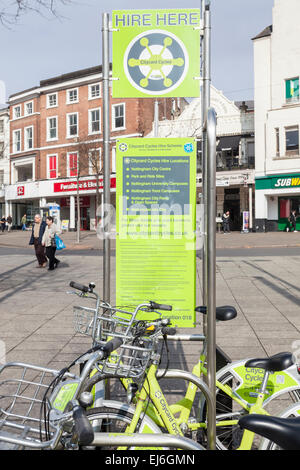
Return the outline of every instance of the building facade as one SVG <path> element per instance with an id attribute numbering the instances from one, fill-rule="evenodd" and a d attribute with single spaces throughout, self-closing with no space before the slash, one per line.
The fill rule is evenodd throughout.
<path id="1" fill-rule="evenodd" d="M 9 108 L 0 109 L 0 218 L 4 215 L 8 216 L 9 214 L 6 215 L 5 200 L 5 188 L 9 183 Z"/>
<path id="2" fill-rule="evenodd" d="M 5 196 L 8 211 L 12 213 L 14 225 L 19 225 L 22 216 L 26 213 L 28 222 L 32 221 L 35 213 L 47 211 L 50 206 L 59 208 L 60 218 L 70 230 L 74 230 L 77 218 L 76 194 L 79 187 L 81 229 L 94 229 L 96 224 L 96 192 L 99 205 L 103 189 L 102 115 L 103 111 L 102 94 L 102 74 L 101 67 L 94 67 L 41 81 L 38 87 L 9 96 L 10 120 L 10 184 L 6 187 Z M 111 96 L 109 109 L 111 124 L 111 202 L 115 203 L 116 179 L 115 147 L 117 139 L 121 137 L 142 137 L 151 130 L 154 117 L 154 99 L 113 99 Z M 174 104 L 171 99 L 161 99 L 159 105 L 159 119 L 170 119 Z"/>
<path id="3" fill-rule="evenodd" d="M 287 8 L 287 0 L 274 0 L 273 15 L 273 24 L 253 38 L 254 52 L 255 96 L 255 149 L 256 159 L 255 192 L 256 204 L 255 225 L 257 231 L 269 231 L 284 230 L 289 226 L 288 217 L 293 209 L 300 215 L 300 163 L 299 140 L 300 112 L 299 80 L 300 74 L 300 42 L 298 18 L 300 14 L 300 4 L 298 0 L 289 0 Z M 300 231 L 300 218 L 297 227 Z"/>
<path id="4" fill-rule="evenodd" d="M 216 180 L 217 190 L 217 216 L 221 217 L 225 210 L 229 210 L 231 215 L 230 225 L 232 230 L 243 230 L 243 213 L 248 211 L 248 230 L 252 229 L 254 210 L 254 179 L 255 175 L 254 142 L 254 115 L 253 102 L 241 102 L 235 103 L 231 101 L 219 90 L 211 86 L 210 101 L 217 114 L 217 176 Z M 202 137 L 201 106 L 201 98 L 196 98 L 189 104 L 178 118 L 169 121 L 165 120 L 158 124 L 158 137 L 182 137 L 193 136 L 199 140 L 198 146 L 197 193 L 198 193 L 197 202 L 201 202 L 199 196 L 202 191 L 201 142 Z M 154 137 L 154 129 L 147 137 Z"/>

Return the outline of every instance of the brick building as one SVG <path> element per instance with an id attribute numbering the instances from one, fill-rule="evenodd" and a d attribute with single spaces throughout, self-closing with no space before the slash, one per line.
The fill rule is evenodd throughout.
<path id="1" fill-rule="evenodd" d="M 67 220 L 70 231 L 75 229 L 76 213 L 77 176 L 80 172 L 81 220 L 81 229 L 95 228 L 96 219 L 96 174 L 102 166 L 102 75 L 100 65 L 92 68 L 82 70 L 41 81 L 39 86 L 9 96 L 10 120 L 10 183 L 5 189 L 5 196 L 7 211 L 12 214 L 14 225 L 19 225 L 21 217 L 26 213 L 28 221 L 32 221 L 35 213 L 46 210 L 49 204 L 57 204 L 60 208 L 60 220 Z M 121 137 L 141 137 L 151 131 L 154 118 L 154 99 L 115 99 L 111 97 L 110 103 L 111 137 L 111 201 L 115 202 L 115 141 Z M 159 102 L 159 119 L 169 119 L 178 112 L 178 102 L 169 98 L 161 98 Z M 89 158 L 83 158 L 84 148 L 97 162 L 98 170 Z M 102 177 L 100 174 L 99 178 L 100 194 Z"/>

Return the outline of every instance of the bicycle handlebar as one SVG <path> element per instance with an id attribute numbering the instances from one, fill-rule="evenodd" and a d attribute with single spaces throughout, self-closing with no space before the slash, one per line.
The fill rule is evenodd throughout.
<path id="1" fill-rule="evenodd" d="M 74 428 L 75 432 L 78 439 L 78 444 L 81 445 L 86 446 L 92 443 L 94 439 L 94 432 L 91 423 L 87 417 L 84 408 L 79 405 L 73 409 Z"/>
<path id="2" fill-rule="evenodd" d="M 151 309 L 156 310 L 170 311 L 172 310 L 172 306 L 171 305 L 159 304 L 153 301 L 149 301 L 150 307 Z"/>
<path id="3" fill-rule="evenodd" d="M 70 287 L 74 288 L 81 291 L 85 293 L 90 292 L 90 288 L 89 287 L 78 283 L 73 281 L 71 281 L 69 285 L 70 285 Z"/>

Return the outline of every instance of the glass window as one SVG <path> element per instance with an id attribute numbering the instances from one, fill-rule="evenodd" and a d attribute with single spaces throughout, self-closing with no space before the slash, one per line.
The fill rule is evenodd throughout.
<path id="1" fill-rule="evenodd" d="M 78 101 L 78 90 L 77 88 L 75 89 L 67 90 L 67 103 L 73 103 Z"/>
<path id="2" fill-rule="evenodd" d="M 48 140 L 58 139 L 57 138 L 58 135 L 57 130 L 57 117 L 50 117 L 52 118 L 48 118 Z"/>
<path id="3" fill-rule="evenodd" d="M 55 94 L 50 94 L 47 96 L 48 102 L 48 107 L 56 107 L 57 105 L 57 93 L 53 93 Z"/>
<path id="4" fill-rule="evenodd" d="M 3 134 L 4 132 L 4 121 L 2 118 L 0 121 L 0 134 Z"/>
<path id="5" fill-rule="evenodd" d="M 89 110 L 89 132 L 92 133 L 99 133 L 100 131 L 100 109 Z"/>
<path id="6" fill-rule="evenodd" d="M 99 84 L 94 84 L 89 86 L 89 91 L 90 95 L 89 96 L 90 99 L 94 99 L 100 97 L 100 84 L 98 83 Z"/>
<path id="7" fill-rule="evenodd" d="M 55 155 L 52 155 L 48 156 L 48 166 L 49 178 L 56 178 L 57 176 L 57 156 Z"/>
<path id="8" fill-rule="evenodd" d="M 286 140 L 286 152 L 289 153 L 298 154 L 299 150 L 299 131 L 298 126 L 294 126 L 296 127 L 292 127 L 286 128 L 285 132 Z"/>
<path id="9" fill-rule="evenodd" d="M 33 127 L 27 127 L 29 128 L 25 128 L 25 149 L 28 150 L 33 148 Z"/>
<path id="10" fill-rule="evenodd" d="M 279 157 L 280 155 L 280 139 L 279 128 L 275 128 L 275 133 L 276 145 L 275 143 L 276 147 L 276 157 Z"/>
<path id="11" fill-rule="evenodd" d="M 22 151 L 21 150 L 21 130 L 16 130 L 14 131 L 13 132 L 13 151 L 14 153 Z"/>
<path id="12" fill-rule="evenodd" d="M 295 77 L 297 78 L 294 78 L 286 80 L 286 101 L 287 103 L 294 102 L 298 102 L 299 100 L 299 77 Z"/>
<path id="13" fill-rule="evenodd" d="M 125 108 L 124 104 L 119 104 L 121 105 L 117 105 L 113 106 L 113 127 L 114 129 L 123 128 L 125 127 Z"/>
<path id="14" fill-rule="evenodd" d="M 33 102 L 29 102 L 25 104 L 25 114 L 28 115 L 32 114 L 33 112 Z"/>
<path id="15" fill-rule="evenodd" d="M 77 136 L 78 132 L 78 118 L 77 113 L 72 114 L 68 115 L 68 136 L 70 137 Z"/>
<path id="16" fill-rule="evenodd" d="M 69 159 L 69 176 L 77 176 L 77 153 L 70 153 L 69 156 L 68 161 Z"/>
<path id="17" fill-rule="evenodd" d="M 15 106 L 13 109 L 13 118 L 16 119 L 21 117 L 21 106 Z"/>

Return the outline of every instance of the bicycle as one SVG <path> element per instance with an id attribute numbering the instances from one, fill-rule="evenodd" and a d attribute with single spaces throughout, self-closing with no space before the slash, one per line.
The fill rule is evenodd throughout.
<path id="1" fill-rule="evenodd" d="M 241 436 L 234 435 L 238 429 L 238 419 L 242 414 L 254 412 L 266 413 L 265 406 L 283 393 L 290 392 L 295 395 L 295 399 L 298 400 L 299 394 L 299 382 L 290 373 L 298 374 L 297 368 L 293 365 L 292 356 L 289 354 L 289 370 L 283 371 L 279 369 L 262 377 L 264 385 L 263 397 L 251 386 L 243 385 L 241 368 L 244 372 L 248 365 L 246 361 L 238 361 L 222 369 L 217 376 L 217 402 L 218 406 L 217 423 L 217 447 L 222 449 L 239 447 Z M 164 428 L 179 435 L 189 435 L 196 433 L 199 438 L 200 431 L 206 430 L 205 409 L 199 420 L 190 420 L 191 409 L 196 397 L 196 384 L 199 388 L 203 387 L 203 383 L 196 382 L 202 374 L 207 374 L 204 366 L 205 354 L 205 345 L 199 363 L 193 368 L 193 374 L 184 378 L 189 381 L 185 397 L 176 404 L 168 405 L 156 378 L 158 370 L 158 362 L 152 362 L 148 369 L 140 389 L 131 379 L 119 378 L 131 397 L 135 397 L 136 408 L 126 407 L 126 420 L 131 423 L 125 432 L 133 432 L 143 413 L 147 415 L 155 425 L 162 429 Z M 88 309 L 81 307 L 75 307 L 74 311 L 78 314 L 78 308 L 84 313 L 78 326 L 78 317 L 77 321 L 77 331 L 82 332 L 83 326 L 85 334 L 91 335 L 91 331 L 106 333 L 102 326 L 104 319 L 98 310 Z M 106 412 L 108 418 L 122 421 L 125 409 L 123 404 L 115 402 Z M 220 321 L 231 320 L 237 314 L 231 307 L 217 308 L 216 316 Z M 72 286 L 86 293 L 93 291 L 94 286 L 87 288 L 72 282 Z M 164 372 L 164 377 L 180 377 L 180 371 Z M 249 440 L 247 436 L 242 445 L 251 448 L 254 439 Z M 251 377 L 263 370 L 250 366 L 253 372 L 247 372 Z M 224 405 L 224 397 L 229 400 L 230 410 L 223 409 Z M 96 383 L 100 378 L 96 374 L 91 380 L 90 385 Z M 166 412 L 162 411 L 158 397 L 163 401 Z M 239 380 L 239 385 L 229 386 L 229 382 Z M 99 336 L 92 335 L 94 344 L 99 340 Z M 170 418 L 173 428 L 170 430 L 167 414 Z M 223 435 L 224 431 L 229 432 L 231 439 Z M 100 413 L 104 417 L 104 411 L 96 410 L 94 414 Z M 140 422 L 140 431 L 145 431 Z M 283 377 L 290 380 L 277 380 Z M 152 400 L 152 404 L 147 401 L 148 397 Z M 278 382 L 276 390 L 274 387 L 274 383 Z M 142 402 L 147 402 L 146 406 L 142 406 Z M 153 427 L 153 432 L 157 432 L 157 428 Z M 178 418 L 174 418 L 176 414 L 180 414 Z M 97 299 L 97 294 L 93 293 Z"/>

